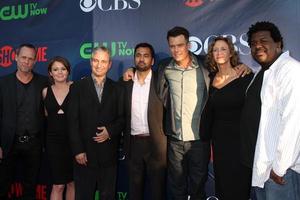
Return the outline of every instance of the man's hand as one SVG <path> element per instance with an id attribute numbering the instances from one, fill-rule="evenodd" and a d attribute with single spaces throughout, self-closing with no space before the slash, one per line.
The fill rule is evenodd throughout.
<path id="1" fill-rule="evenodd" d="M 243 77 L 246 75 L 251 73 L 252 72 L 251 67 L 250 69 L 247 65 L 243 64 L 241 64 L 235 67 L 234 68 L 239 78 L 240 76 Z"/>
<path id="2" fill-rule="evenodd" d="M 270 173 L 270 178 L 276 183 L 282 185 L 284 185 L 286 183 L 284 179 L 283 178 L 283 177 L 278 176 L 272 169 Z"/>
<path id="3" fill-rule="evenodd" d="M 129 68 L 124 72 L 123 76 L 123 80 L 125 81 L 128 81 L 132 79 L 133 79 L 134 75 L 134 72 L 133 68 Z"/>
<path id="4" fill-rule="evenodd" d="M 105 141 L 110 138 L 109 135 L 108 131 L 107 131 L 106 127 L 102 126 L 104 127 L 98 127 L 96 128 L 100 131 L 98 132 L 96 132 L 96 136 L 94 137 L 93 138 L 94 141 L 98 143 L 101 143 Z"/>
<path id="5" fill-rule="evenodd" d="M 75 160 L 76 160 L 78 164 L 83 165 L 85 165 L 86 166 L 88 161 L 87 158 L 86 153 L 80 153 L 75 156 Z"/>

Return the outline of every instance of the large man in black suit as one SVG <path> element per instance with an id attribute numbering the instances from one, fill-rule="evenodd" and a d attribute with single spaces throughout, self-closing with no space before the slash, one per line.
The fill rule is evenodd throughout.
<path id="1" fill-rule="evenodd" d="M 154 63 L 154 49 L 150 44 L 145 43 L 136 44 L 134 58 L 136 68 L 136 72 L 132 80 L 128 81 L 123 81 L 122 83 L 126 88 L 127 97 L 126 114 L 126 127 L 124 135 L 124 146 L 128 164 L 129 180 L 129 198 L 132 200 L 143 200 L 144 182 L 147 176 L 150 182 L 151 199 L 160 200 L 166 200 L 165 191 L 166 151 L 167 144 L 162 125 L 163 119 L 163 105 L 156 93 L 155 88 L 156 74 L 150 69 Z"/>
<path id="2" fill-rule="evenodd" d="M 17 50 L 15 59 L 17 66 L 17 71 L 13 73 L 1 78 L 0 83 L 0 168 L 0 199 L 7 199 L 7 193 L 12 182 L 15 168 L 20 159 L 22 161 L 23 177 L 24 179 L 23 184 L 24 188 L 23 199 L 35 199 L 35 188 L 40 165 L 41 151 L 41 139 L 44 123 L 42 100 L 41 92 L 47 83 L 47 78 L 32 72 L 32 70 L 36 60 L 36 48 L 30 44 L 21 44 Z"/>
<path id="3" fill-rule="evenodd" d="M 68 108 L 68 116 L 70 143 L 76 160 L 74 176 L 76 191 L 76 199 L 85 200 L 90 200 L 94 198 L 96 188 L 100 191 L 100 196 L 101 200 L 115 200 L 115 189 L 117 166 L 117 153 L 119 140 L 119 136 L 124 126 L 124 97 L 124 89 L 116 83 L 105 76 L 111 66 L 111 62 L 110 53 L 108 49 L 104 47 L 98 47 L 93 50 L 90 62 L 92 71 L 91 76 L 82 79 L 72 86 L 70 92 L 70 102 Z"/>

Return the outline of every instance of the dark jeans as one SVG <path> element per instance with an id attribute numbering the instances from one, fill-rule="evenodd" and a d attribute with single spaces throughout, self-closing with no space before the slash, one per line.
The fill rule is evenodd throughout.
<path id="1" fill-rule="evenodd" d="M 264 187 L 265 188 L 254 187 L 253 186 L 256 197 L 257 200 L 285 200 L 283 199 L 290 200 L 299 200 L 300 198 L 300 174 L 290 169 L 288 169 L 286 173 L 283 177 L 286 182 L 284 185 L 280 185 L 276 183 L 271 179 L 270 178 L 265 182 Z"/>
<path id="2" fill-rule="evenodd" d="M 95 199 L 95 192 L 98 188 L 100 197 L 101 200 L 115 200 L 116 177 L 117 171 L 117 166 L 103 167 L 97 167 L 93 168 L 81 165 L 75 163 L 74 173 L 75 189 L 75 200 L 91 200 Z"/>
<path id="3" fill-rule="evenodd" d="M 150 137 L 146 137 L 138 138 L 132 137 L 130 145 L 130 157 L 128 161 L 129 175 L 129 200 L 144 200 L 144 194 L 145 180 L 149 180 L 150 190 L 150 199 L 161 200 L 166 200 L 165 192 L 165 188 L 166 182 L 165 178 L 166 174 L 166 163 L 162 160 L 156 160 L 151 153 L 152 145 Z"/>
<path id="4" fill-rule="evenodd" d="M 36 185 L 38 177 L 41 161 L 41 144 L 40 139 L 36 138 L 31 138 L 28 142 L 22 143 L 16 141 L 13 145 L 12 150 L 8 154 L 2 161 L 0 165 L 0 199 L 8 199 L 7 194 L 10 188 L 10 186 L 15 177 L 16 168 L 17 164 L 22 164 L 22 174 L 21 178 L 23 178 L 22 182 L 24 191 L 23 194 L 22 199 L 26 199 L 31 200 L 36 199 Z"/>
<path id="5" fill-rule="evenodd" d="M 206 199 L 205 184 L 207 180 L 208 172 L 208 165 L 210 154 L 210 146 L 209 142 L 204 142 L 199 140 L 193 141 L 186 141 L 188 142 L 181 141 L 168 137 L 168 180 L 171 192 L 172 200 L 187 200 L 190 194 L 190 200 L 202 200 Z"/>

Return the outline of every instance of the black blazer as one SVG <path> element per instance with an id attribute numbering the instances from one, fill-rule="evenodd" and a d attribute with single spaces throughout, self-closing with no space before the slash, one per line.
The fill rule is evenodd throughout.
<path id="1" fill-rule="evenodd" d="M 88 167 L 107 166 L 115 165 L 117 161 L 117 154 L 119 141 L 119 137 L 124 125 L 124 92 L 123 88 L 115 82 L 108 78 L 106 78 L 102 95 L 101 104 L 99 102 L 94 83 L 91 76 L 79 80 L 72 85 L 70 89 L 70 97 L 67 114 L 68 125 L 68 129 L 70 140 L 70 144 L 74 155 L 85 152 L 87 155 L 88 163 Z M 101 126 L 105 126 L 110 134 L 110 139 L 102 143 L 96 143 L 93 139 L 96 134 L 97 129 L 96 128 Z"/>
<path id="2" fill-rule="evenodd" d="M 0 81 L 0 145 L 3 151 L 4 158 L 10 150 L 13 143 L 16 132 L 17 114 L 17 108 L 16 83 L 17 79 L 16 76 L 16 72 L 8 75 L 1 78 Z M 39 116 L 39 124 L 40 134 L 43 135 L 44 129 L 44 122 L 45 122 L 43 105 L 42 96 L 42 89 L 47 86 L 48 82 L 48 77 L 44 76 L 34 73 L 33 83 L 35 87 L 36 108 L 33 112 Z"/>
<path id="3" fill-rule="evenodd" d="M 151 147 L 152 158 L 164 165 L 166 165 L 166 154 L 167 142 L 166 137 L 163 131 L 163 105 L 158 96 L 155 89 L 155 83 L 157 80 L 157 74 L 154 72 L 152 72 L 151 84 L 150 86 L 148 106 L 148 122 L 150 135 L 152 144 Z M 133 82 L 132 80 L 128 81 L 123 81 L 119 81 L 125 86 L 126 90 L 126 122 L 124 134 L 124 148 L 126 157 L 130 157 L 130 148 L 131 136 L 130 138 L 131 130 L 131 108 L 132 94 Z"/>

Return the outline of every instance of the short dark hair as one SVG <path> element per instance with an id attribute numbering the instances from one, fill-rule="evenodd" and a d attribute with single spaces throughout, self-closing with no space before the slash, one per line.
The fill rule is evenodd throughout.
<path id="1" fill-rule="evenodd" d="M 49 61 L 48 66 L 48 74 L 50 74 L 50 73 L 52 69 L 52 65 L 55 63 L 53 62 L 58 62 L 64 65 L 66 68 L 68 72 L 69 75 L 71 72 L 71 66 L 69 62 L 66 58 L 60 56 L 56 56 L 54 57 Z M 53 82 L 53 80 L 51 76 L 49 75 L 50 79 L 51 82 Z"/>
<path id="2" fill-rule="evenodd" d="M 70 75 L 71 70 L 71 66 L 69 62 L 66 58 L 60 56 L 56 56 L 54 57 L 49 61 L 48 68 L 48 72 L 51 72 L 52 64 L 53 66 L 54 62 L 59 62 L 63 64 L 66 68 Z"/>
<path id="3" fill-rule="evenodd" d="M 20 45 L 19 45 L 17 49 L 16 50 L 16 54 L 19 55 L 21 48 L 26 47 L 34 50 L 35 51 L 35 55 L 36 57 L 37 49 L 33 44 L 28 43 L 24 43 Z"/>
<path id="4" fill-rule="evenodd" d="M 139 43 L 135 46 L 134 51 L 135 53 L 137 49 L 142 47 L 147 48 L 149 48 L 151 53 L 151 57 L 154 58 L 155 56 L 155 52 L 153 46 L 151 44 L 144 42 L 143 43 Z M 135 54 L 134 55 L 135 57 Z"/>
<path id="5" fill-rule="evenodd" d="M 174 27 L 167 32 L 167 39 L 169 42 L 169 38 L 172 37 L 176 37 L 180 35 L 183 35 L 187 42 L 188 40 L 189 42 L 189 36 L 190 36 L 189 32 L 186 28 L 177 26 Z"/>
<path id="6" fill-rule="evenodd" d="M 251 42 L 252 36 L 253 34 L 258 32 L 261 31 L 269 31 L 271 36 L 275 43 L 276 42 L 281 42 L 281 50 L 283 47 L 283 38 L 278 28 L 275 24 L 268 21 L 263 21 L 259 22 L 255 22 L 257 23 L 251 25 L 247 33 L 248 39 L 248 45 L 251 46 Z"/>

